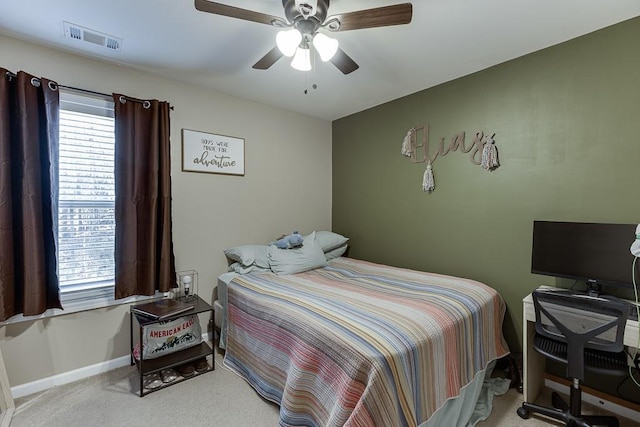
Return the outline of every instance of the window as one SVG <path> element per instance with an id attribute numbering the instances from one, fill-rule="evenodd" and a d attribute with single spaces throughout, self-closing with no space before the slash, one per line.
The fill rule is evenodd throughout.
<path id="1" fill-rule="evenodd" d="M 60 97 L 57 247 L 57 264 L 61 301 L 64 311 L 49 310 L 38 316 L 17 315 L 2 324 L 12 323 L 120 304 L 146 300 L 164 295 L 156 291 L 154 296 L 136 296 L 115 300 L 114 282 L 115 278 L 115 180 L 114 171 L 115 149 L 115 125 L 113 100 L 109 96 L 93 95 L 84 92 L 60 89 Z"/>
<path id="2" fill-rule="evenodd" d="M 115 142 L 113 102 L 110 98 L 61 91 L 60 95 L 58 243 L 57 261 L 62 303 L 64 307 L 89 300 L 113 301 L 114 273 L 115 218 L 114 145 Z"/>

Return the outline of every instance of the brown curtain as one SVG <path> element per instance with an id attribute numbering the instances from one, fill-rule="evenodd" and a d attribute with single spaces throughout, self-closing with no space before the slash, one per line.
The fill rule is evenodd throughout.
<path id="1" fill-rule="evenodd" d="M 165 102 L 136 100 L 114 93 L 115 111 L 115 196 L 115 295 L 116 299 L 137 295 L 152 295 L 156 291 L 165 292 L 176 285 L 175 264 L 172 240 L 170 158 L 170 143 L 169 104 Z"/>
<path id="2" fill-rule="evenodd" d="M 14 75 L 0 67 L 0 322 L 22 312 L 25 316 L 38 315 L 51 308 L 61 308 L 56 263 L 55 243 L 57 223 L 58 128 L 59 94 L 55 83 L 43 78 L 39 79 L 22 71 Z"/>

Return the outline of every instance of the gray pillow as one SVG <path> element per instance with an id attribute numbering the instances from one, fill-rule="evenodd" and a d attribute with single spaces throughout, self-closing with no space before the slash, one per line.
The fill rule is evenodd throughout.
<path id="1" fill-rule="evenodd" d="M 322 267 L 328 265 L 321 246 L 317 241 L 315 231 L 309 235 L 305 236 L 302 248 L 290 249 L 280 249 L 275 246 L 268 246 L 268 256 L 270 265 L 273 272 L 279 275 L 294 274 Z"/>
<path id="2" fill-rule="evenodd" d="M 223 251 L 228 258 L 241 264 L 245 267 L 255 265 L 258 267 L 268 269 L 270 266 L 267 252 L 269 248 L 265 245 L 244 245 L 241 246 L 230 248 Z"/>
<path id="3" fill-rule="evenodd" d="M 324 252 L 327 252 L 342 246 L 347 243 L 349 239 L 337 233 L 329 231 L 315 231 L 317 241 L 318 241 Z"/>
<path id="4" fill-rule="evenodd" d="M 341 256 L 347 251 L 348 247 L 348 246 L 345 242 L 345 244 L 337 248 L 331 250 L 324 253 L 326 260 L 328 261 L 332 259 L 337 258 Z"/>
<path id="5" fill-rule="evenodd" d="M 252 272 L 271 271 L 269 268 L 260 267 L 254 264 L 248 266 L 244 265 L 238 262 L 236 262 L 231 264 L 228 268 L 228 272 L 234 272 L 240 274 L 247 274 Z"/>

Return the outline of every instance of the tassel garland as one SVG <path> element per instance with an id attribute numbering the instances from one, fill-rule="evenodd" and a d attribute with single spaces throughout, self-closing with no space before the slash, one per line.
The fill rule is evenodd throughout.
<path id="1" fill-rule="evenodd" d="M 430 162 L 428 162 L 425 172 L 424 172 L 422 188 L 424 192 L 431 192 L 434 190 L 435 186 L 433 174 L 432 167 Z"/>
<path id="2" fill-rule="evenodd" d="M 492 137 L 487 137 L 487 138 L 483 146 L 481 160 L 481 167 L 487 170 L 493 170 L 499 166 L 498 154 L 497 149 L 495 142 Z"/>
<path id="3" fill-rule="evenodd" d="M 414 128 L 410 128 L 403 140 L 401 152 L 402 155 L 409 157 L 411 157 L 412 153 L 412 146 L 411 142 L 413 134 L 416 130 Z"/>

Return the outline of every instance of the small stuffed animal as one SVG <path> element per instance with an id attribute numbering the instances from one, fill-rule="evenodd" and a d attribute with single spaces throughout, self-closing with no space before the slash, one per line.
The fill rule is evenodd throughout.
<path id="1" fill-rule="evenodd" d="M 302 246 L 303 242 L 303 237 L 297 232 L 299 231 L 295 231 L 288 235 L 284 235 L 282 236 L 274 242 L 269 243 L 269 245 L 274 245 L 281 249 L 289 249 Z"/>

